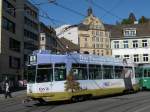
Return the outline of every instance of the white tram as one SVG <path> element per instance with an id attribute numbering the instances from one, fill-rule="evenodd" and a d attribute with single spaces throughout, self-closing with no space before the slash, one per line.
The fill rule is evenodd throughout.
<path id="1" fill-rule="evenodd" d="M 134 64 L 130 63 L 125 60 L 116 59 L 111 57 L 100 56 L 74 53 L 74 54 L 59 55 L 47 53 L 39 52 L 35 52 L 30 56 L 29 60 L 28 69 L 28 75 L 27 94 L 30 98 L 41 101 L 52 101 L 67 100 L 74 99 L 85 98 L 93 96 L 100 96 L 113 94 L 122 93 L 126 91 L 136 91 L 139 89 L 139 85 L 137 80 L 135 79 L 135 75 Z"/>

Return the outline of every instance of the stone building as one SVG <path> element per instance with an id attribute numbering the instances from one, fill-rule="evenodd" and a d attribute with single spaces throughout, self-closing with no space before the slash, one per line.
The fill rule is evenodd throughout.
<path id="1" fill-rule="evenodd" d="M 81 24 L 79 24 L 79 34 L 78 34 L 80 50 L 81 53 L 91 54 L 102 55 L 102 56 L 105 55 L 111 55 L 110 40 L 109 38 L 110 34 L 105 28 L 104 25 L 100 19 L 94 16 L 91 8 L 88 9 L 88 14 L 86 18 L 85 18 Z"/>

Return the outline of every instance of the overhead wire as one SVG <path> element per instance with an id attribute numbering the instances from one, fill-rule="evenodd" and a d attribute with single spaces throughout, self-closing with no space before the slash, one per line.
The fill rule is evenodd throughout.
<path id="1" fill-rule="evenodd" d="M 77 11 L 72 9 L 60 4 L 57 2 L 56 2 L 51 3 L 66 10 L 76 14 L 82 16 L 82 17 L 86 17 L 87 16 Z"/>
<path id="2" fill-rule="evenodd" d="M 102 10 L 108 14 L 112 16 L 118 18 L 116 19 L 122 20 L 122 18 L 114 14 L 110 11 L 106 9 L 98 4 L 92 1 L 90 1 L 91 4 L 100 9 L 101 10 Z M 88 2 L 90 2 L 88 0 L 84 0 Z"/>
<path id="3" fill-rule="evenodd" d="M 53 19 L 49 16 L 47 12 L 44 11 L 41 7 L 37 5 L 38 9 L 41 11 L 44 16 L 40 16 L 43 17 L 45 16 L 48 20 L 50 20 L 52 24 L 56 26 L 56 23 L 54 21 L 54 19 Z M 38 4 L 33 1 L 33 0 L 29 0 L 31 1 L 35 4 Z"/>
<path id="4" fill-rule="evenodd" d="M 117 3 L 108 11 L 113 11 L 114 10 L 122 4 L 122 0 L 118 0 Z M 103 18 L 106 14 L 106 13 L 102 16 Z"/>

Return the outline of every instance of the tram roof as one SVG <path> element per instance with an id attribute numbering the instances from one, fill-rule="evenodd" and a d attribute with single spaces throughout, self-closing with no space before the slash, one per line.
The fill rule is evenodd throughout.
<path id="1" fill-rule="evenodd" d="M 63 54 L 54 54 L 39 52 L 35 52 L 33 53 L 34 57 L 36 54 L 36 64 L 41 64 L 56 63 L 73 63 L 88 64 L 98 64 L 113 65 L 124 66 L 122 65 L 131 66 L 133 65 L 133 63 L 126 61 L 124 63 L 122 59 L 117 59 L 113 57 L 109 56 L 101 56 L 89 54 L 81 54 L 77 53 Z"/>

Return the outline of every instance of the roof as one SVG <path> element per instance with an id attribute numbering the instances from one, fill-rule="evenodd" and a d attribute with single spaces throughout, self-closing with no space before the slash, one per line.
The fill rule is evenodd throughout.
<path id="1" fill-rule="evenodd" d="M 78 26 L 78 29 L 81 30 L 88 31 L 90 26 L 88 25 L 86 25 L 82 23 L 81 22 Z"/>
<path id="2" fill-rule="evenodd" d="M 104 25 L 106 29 L 106 30 L 110 31 L 111 35 L 110 38 L 119 38 L 124 37 L 123 34 L 123 29 L 126 28 L 136 28 L 136 35 L 137 37 L 141 36 L 139 37 L 144 36 L 150 36 L 150 23 L 147 23 L 143 24 L 138 24 L 124 25 L 116 25 L 104 24 Z"/>
<path id="3" fill-rule="evenodd" d="M 58 44 L 59 42 L 58 46 L 59 50 L 60 48 L 62 52 L 68 52 L 79 51 L 80 50 L 79 46 L 75 44 L 69 40 L 63 37 L 58 40 L 59 41 Z"/>

